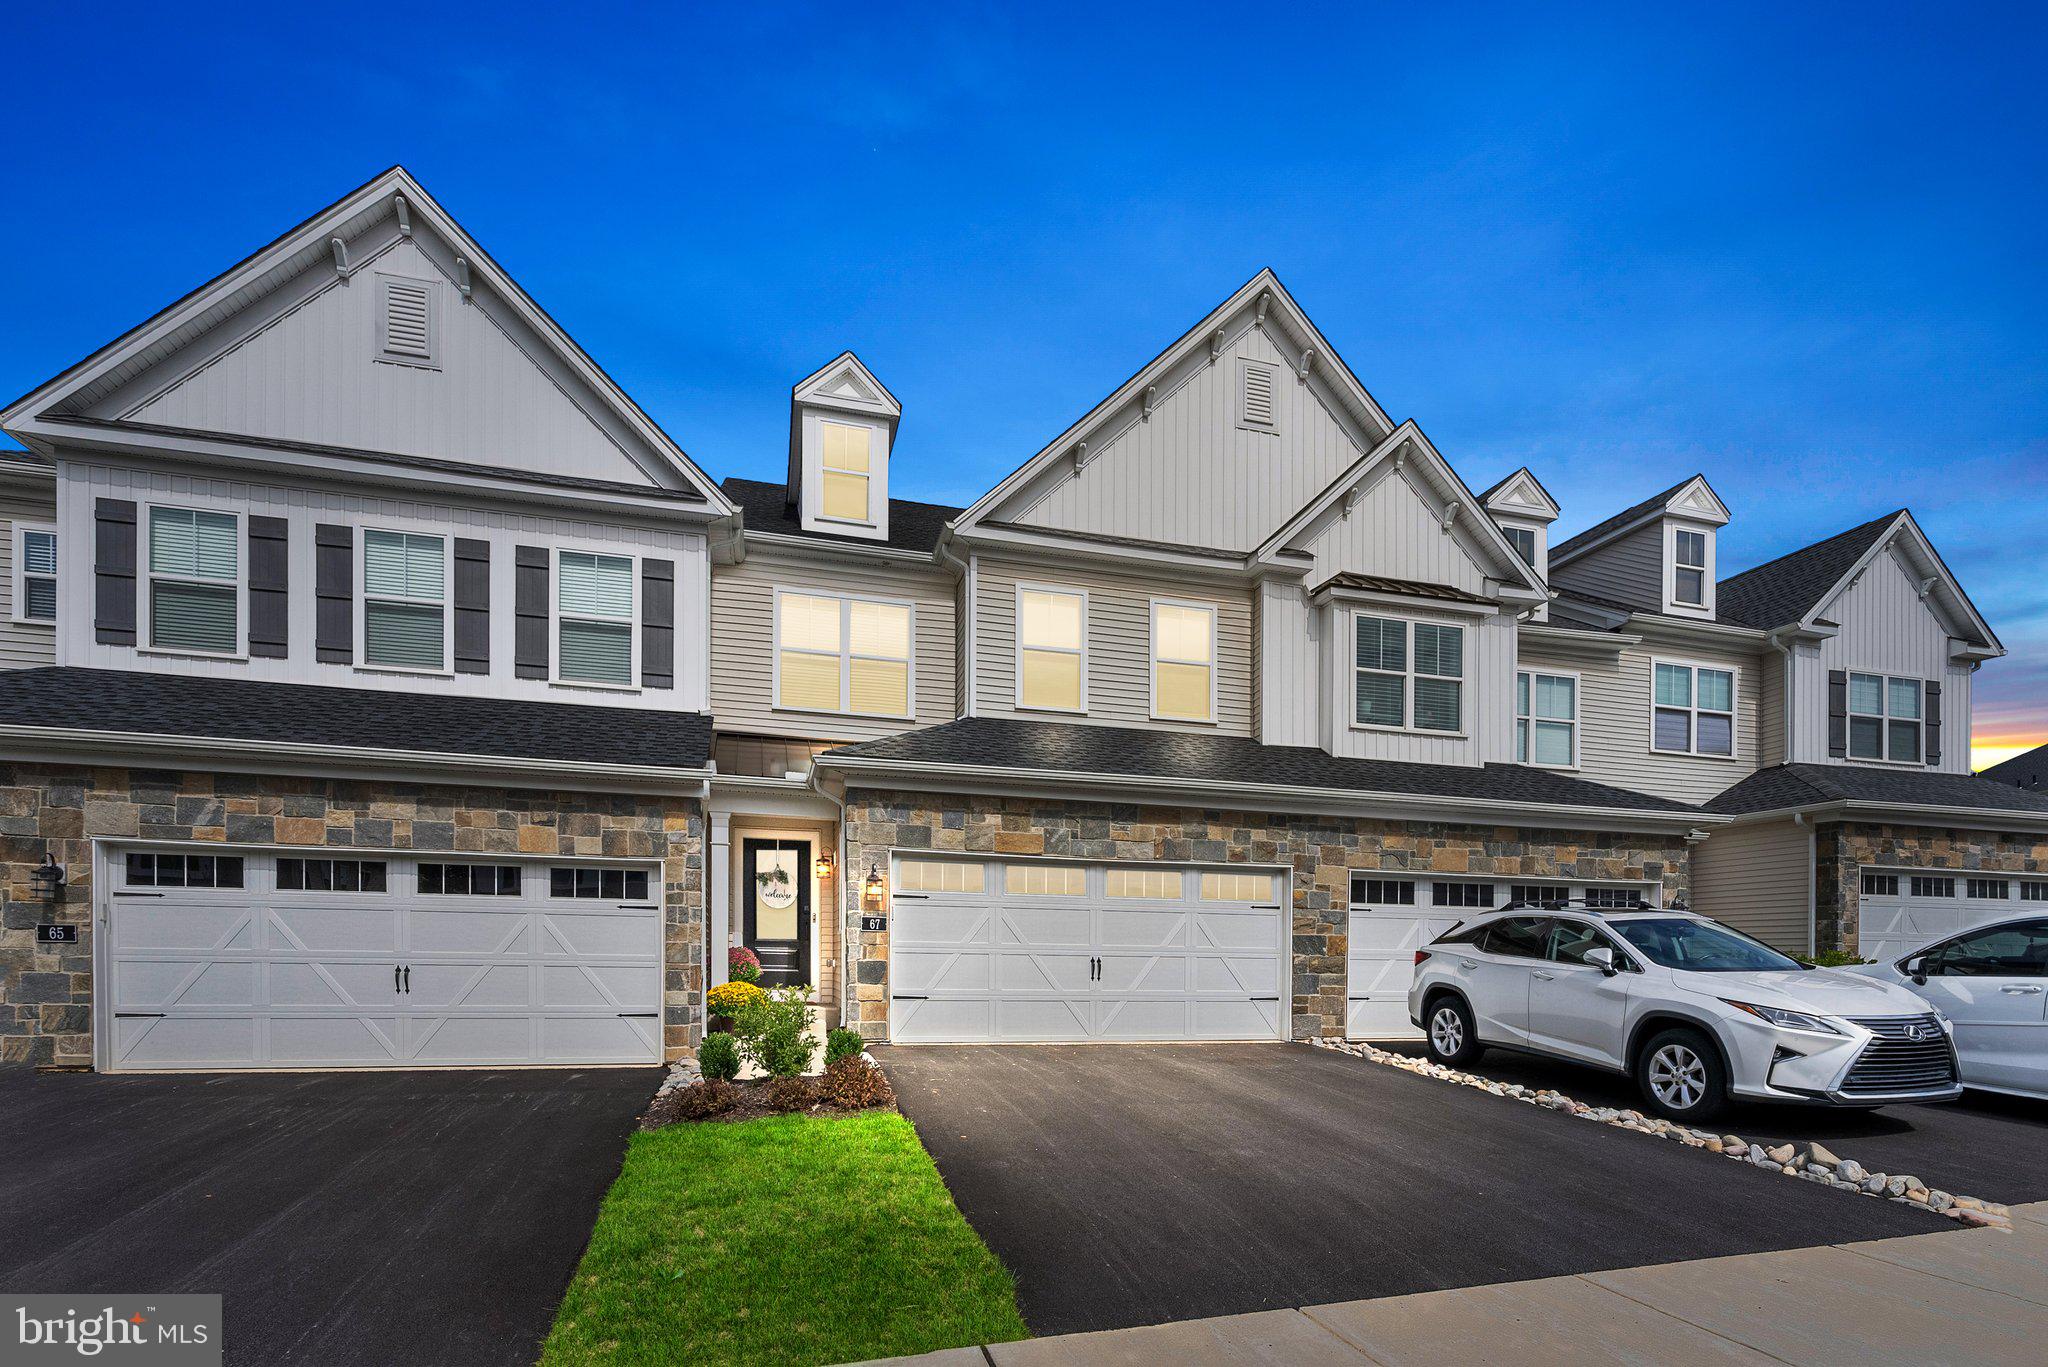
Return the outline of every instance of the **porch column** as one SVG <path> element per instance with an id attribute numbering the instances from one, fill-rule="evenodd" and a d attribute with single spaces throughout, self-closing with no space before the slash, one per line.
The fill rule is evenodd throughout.
<path id="1" fill-rule="evenodd" d="M 714 986 L 728 981 L 728 949 L 730 941 L 730 814 L 713 810 L 710 814 L 708 877 L 708 934 L 710 959 L 708 985 Z"/>

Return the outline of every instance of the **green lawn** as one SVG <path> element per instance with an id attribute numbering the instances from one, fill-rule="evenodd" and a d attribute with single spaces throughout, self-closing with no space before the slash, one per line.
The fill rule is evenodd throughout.
<path id="1" fill-rule="evenodd" d="M 910 1123 L 897 1114 L 873 1112 L 836 1118 L 780 1117 L 738 1123 L 677 1124 L 635 1136 L 545 1345 L 543 1367 L 588 1363 L 795 1364 L 837 1363 L 1026 1337 L 1010 1275 L 961 1216 Z"/>

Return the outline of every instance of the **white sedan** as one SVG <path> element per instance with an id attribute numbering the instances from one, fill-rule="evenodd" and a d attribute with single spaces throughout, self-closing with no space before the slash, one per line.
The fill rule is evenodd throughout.
<path id="1" fill-rule="evenodd" d="M 1859 966 L 1852 971 L 1904 986 L 1936 1007 L 1952 1023 L 1962 1080 L 1966 1087 L 2048 1100 L 2048 918 L 2036 916 L 1980 926 L 1912 951 L 1892 961 Z"/>

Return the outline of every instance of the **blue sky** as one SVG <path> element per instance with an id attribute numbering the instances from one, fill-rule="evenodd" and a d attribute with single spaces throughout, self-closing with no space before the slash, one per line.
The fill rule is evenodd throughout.
<path id="1" fill-rule="evenodd" d="M 2013 652 L 1979 676 L 1979 742 L 2048 741 L 2048 581 L 2031 559 L 2048 541 L 2043 20 L 2040 7 L 1726 6 L 1683 18 L 1646 6 L 1243 7 L 1187 3 L 1156 11 L 1125 7 L 498 6 L 365 12 L 279 6 L 207 19 L 188 7 L 103 7 L 5 20 L 16 61 L 0 93 L 16 188 L 0 221 L 11 307 L 0 331 L 0 389 L 19 394 L 390 163 L 403 161 L 712 474 L 775 475 L 785 459 L 788 385 L 848 345 L 905 401 L 896 492 L 964 503 L 1036 449 L 1260 267 L 1272 265 L 1390 414 L 1415 418 L 1476 488 L 1528 462 L 1564 504 L 1563 534 L 1702 468 L 1734 510 L 1721 561 L 1732 571 L 1909 503 Z"/>

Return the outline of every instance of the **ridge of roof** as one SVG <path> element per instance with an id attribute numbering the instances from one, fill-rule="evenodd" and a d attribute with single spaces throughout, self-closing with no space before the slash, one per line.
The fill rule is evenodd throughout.
<path id="1" fill-rule="evenodd" d="M 1746 625 L 1768 630 L 1803 620 L 1880 536 L 1909 511 L 1902 508 L 1786 553 L 1716 583 L 1717 616 Z"/>
<path id="2" fill-rule="evenodd" d="M 1666 489 L 1597 523 L 1551 548 L 1550 557 L 1553 564 L 1569 556 L 1585 545 L 1663 505 L 1689 484 L 1705 478 L 1703 472 L 1696 472 Z"/>

